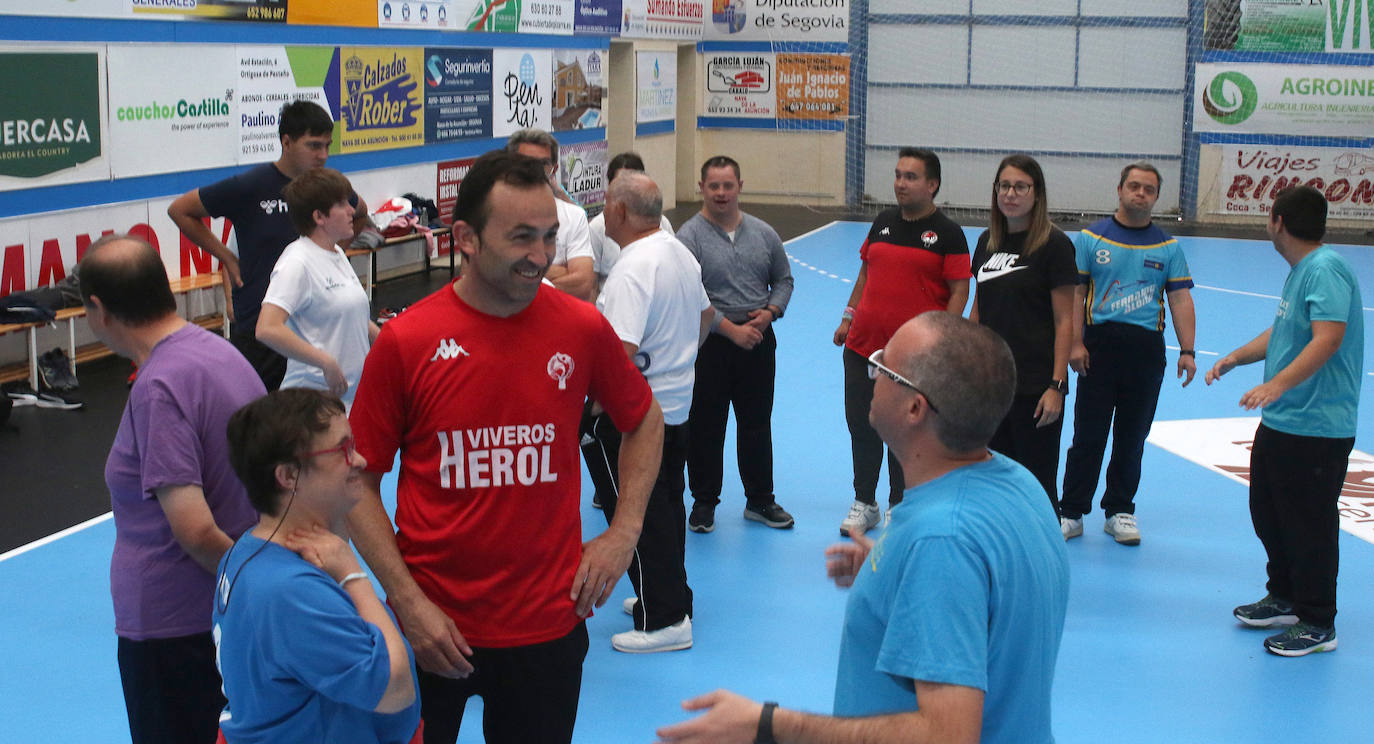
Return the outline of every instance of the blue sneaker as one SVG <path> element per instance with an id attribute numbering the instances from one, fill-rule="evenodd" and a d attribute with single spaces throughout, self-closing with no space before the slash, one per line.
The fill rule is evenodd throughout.
<path id="1" fill-rule="evenodd" d="M 1250 627 L 1267 628 L 1292 626 L 1300 620 L 1293 612 L 1291 604 L 1267 594 L 1264 598 L 1257 602 L 1236 607 L 1233 611 L 1234 616 L 1242 623 Z"/>
<path id="2" fill-rule="evenodd" d="M 1334 651 L 1337 646 L 1337 639 L 1334 627 L 1324 628 L 1303 622 L 1299 622 L 1281 633 L 1271 636 L 1264 641 L 1265 648 L 1270 652 L 1281 656 L 1296 657 L 1318 652 Z"/>

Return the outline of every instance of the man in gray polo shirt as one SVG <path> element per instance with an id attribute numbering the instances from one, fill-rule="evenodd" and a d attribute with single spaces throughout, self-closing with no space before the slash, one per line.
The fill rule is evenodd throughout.
<path id="1" fill-rule="evenodd" d="M 770 324 L 782 317 L 793 290 L 793 279 L 781 239 L 768 224 L 739 210 L 741 182 L 739 164 L 728 156 L 714 156 L 702 164 L 700 186 L 704 207 L 678 230 L 677 237 L 700 262 L 704 287 L 717 314 L 712 331 L 698 354 L 689 425 L 688 475 L 694 503 L 687 525 L 695 533 L 714 530 L 714 510 L 720 499 L 723 477 L 723 451 L 728 413 L 732 405 L 736 416 L 738 465 L 747 503 L 743 517 L 778 529 L 792 528 L 794 519 L 776 503 L 773 491 L 771 422 L 776 362 L 776 339 Z"/>

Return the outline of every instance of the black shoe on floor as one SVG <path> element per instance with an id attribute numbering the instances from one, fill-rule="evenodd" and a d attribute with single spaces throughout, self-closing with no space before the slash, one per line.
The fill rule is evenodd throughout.
<path id="1" fill-rule="evenodd" d="M 766 505 L 756 506 L 752 505 L 746 506 L 743 515 L 745 519 L 762 523 L 767 526 L 778 529 L 788 529 L 794 526 L 794 518 L 774 501 Z"/>
<path id="2" fill-rule="evenodd" d="M 55 348 L 39 357 L 38 363 L 39 379 L 39 387 L 36 403 L 37 407 L 69 410 L 80 409 L 85 405 L 79 396 L 77 379 L 71 370 L 71 362 L 61 348 Z"/>
<path id="3" fill-rule="evenodd" d="M 715 506 L 696 502 L 693 506 L 688 519 L 688 529 L 694 532 L 701 533 L 708 533 L 714 531 L 714 516 Z"/>

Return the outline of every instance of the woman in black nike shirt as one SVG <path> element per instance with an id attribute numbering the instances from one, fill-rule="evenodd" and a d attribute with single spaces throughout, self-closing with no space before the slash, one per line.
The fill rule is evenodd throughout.
<path id="1" fill-rule="evenodd" d="M 993 185 L 989 227 L 979 238 L 972 261 L 976 292 L 969 317 L 993 329 L 1008 343 L 1017 367 L 1017 387 L 1012 407 L 988 446 L 1023 464 L 1041 483 L 1057 516 L 1057 475 L 1065 398 L 1068 394 L 1067 369 L 1072 325 L 1072 304 L 1078 277 L 1073 242 L 1049 221 L 1045 180 L 1039 164 L 1027 154 L 1013 154 L 999 164 Z"/>

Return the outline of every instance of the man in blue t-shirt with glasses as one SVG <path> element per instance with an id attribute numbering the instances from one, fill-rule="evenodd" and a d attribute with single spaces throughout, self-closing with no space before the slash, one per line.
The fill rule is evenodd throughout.
<path id="1" fill-rule="evenodd" d="M 1300 656 L 1337 648 L 1335 628 L 1339 522 L 1338 506 L 1357 429 L 1357 411 L 1362 375 L 1364 337 L 1361 293 L 1348 260 L 1323 244 L 1328 207 L 1322 193 L 1308 185 L 1284 189 L 1274 201 L 1267 230 L 1277 251 L 1291 266 L 1271 329 L 1221 358 L 1205 376 L 1209 386 L 1236 366 L 1264 360 L 1264 382 L 1242 395 L 1239 405 L 1248 410 L 1263 409 L 1251 450 L 1250 507 L 1254 528 L 1267 553 L 1267 595 L 1257 602 L 1235 608 L 1234 617 L 1249 627 L 1285 629 L 1263 641 L 1266 650 L 1281 656 Z"/>

